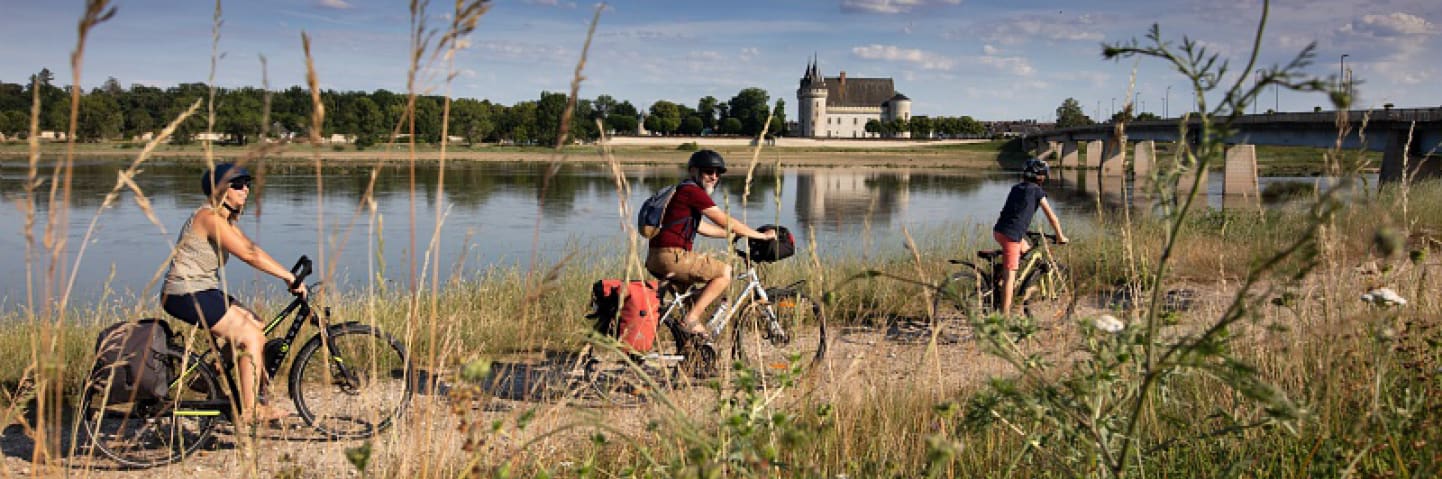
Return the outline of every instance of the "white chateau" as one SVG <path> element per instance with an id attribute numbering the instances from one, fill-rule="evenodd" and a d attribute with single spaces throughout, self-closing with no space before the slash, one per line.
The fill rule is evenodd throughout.
<path id="1" fill-rule="evenodd" d="M 877 135 L 866 132 L 865 125 L 869 120 L 888 121 L 895 119 L 909 121 L 911 117 L 911 99 L 895 91 L 892 78 L 848 78 L 844 70 L 838 77 L 823 77 L 813 58 L 800 81 L 797 95 L 799 110 L 798 114 L 799 136 L 819 138 L 869 138 Z M 910 131 L 896 133 L 899 138 L 910 138 Z"/>

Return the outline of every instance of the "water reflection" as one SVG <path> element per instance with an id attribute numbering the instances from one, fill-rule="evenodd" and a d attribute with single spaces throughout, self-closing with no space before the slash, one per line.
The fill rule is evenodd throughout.
<path id="1" fill-rule="evenodd" d="M 443 210 L 435 259 L 444 275 L 452 271 L 471 272 L 494 265 L 528 266 L 534 253 L 543 264 L 577 251 L 587 262 L 621 254 L 632 217 L 621 217 L 610 169 L 598 164 L 570 164 L 562 167 L 543 193 L 540 186 L 547 164 L 462 162 L 446 165 L 442 196 L 436 194 L 441 171 L 435 164 L 416 166 L 414 207 L 408 167 L 387 165 L 375 176 L 373 217 L 362 201 L 372 179 L 369 165 L 326 166 L 319 187 L 311 166 L 294 164 L 264 166 L 263 185 L 253 192 L 254 203 L 240 223 L 248 234 L 284 264 L 304 253 L 316 257 L 324 244 L 325 258 L 339 273 L 333 284 L 347 290 L 377 276 L 402 283 L 409 276 L 414 237 L 416 258 L 420 258 L 437 226 L 436 210 Z M 1013 173 L 901 168 L 788 168 L 758 168 L 745 202 L 746 183 L 740 168 L 724 178 L 713 199 L 749 224 L 784 224 L 801 236 L 797 241 L 809 246 L 812 232 L 820 255 L 870 254 L 872 247 L 901 248 L 903 227 L 919 238 L 934 230 L 955 234 L 957 226 L 989 229 L 1017 176 Z M 97 231 L 78 270 L 76 302 L 98 299 L 113 268 L 112 288 L 122 292 L 140 290 L 162 266 L 184 219 L 200 205 L 198 160 L 150 164 L 134 181 L 148 194 L 161 226 L 152 225 L 127 191 L 118 204 L 102 213 Z M 1068 224 L 1085 222 L 1085 212 L 1100 202 L 1108 208 L 1141 203 L 1135 186 L 1097 179 L 1095 170 L 1062 170 L 1048 192 Z M 70 263 L 86 228 L 122 166 L 112 161 L 81 161 L 75 171 L 68 228 Z M 0 249 L 10 253 L 0 266 L 0 309 L 23 302 L 25 270 L 24 214 L 16 207 L 0 208 Z M 680 181 L 684 171 L 678 166 L 628 166 L 623 169 L 633 189 L 628 200 L 633 209 L 655 190 Z M 14 206 L 21 197 L 26 165 L 0 162 L 0 197 Z M 232 286 L 271 285 L 271 281 L 238 264 L 229 275 Z M 36 251 L 49 215 L 44 203 L 37 210 Z M 710 251 L 725 248 L 722 242 L 702 239 L 697 245 Z M 1220 178 L 1211 178 L 1207 189 L 1220 189 Z M 1213 190 L 1214 207 L 1227 207 Z M 50 169 L 40 173 L 48 182 Z"/>

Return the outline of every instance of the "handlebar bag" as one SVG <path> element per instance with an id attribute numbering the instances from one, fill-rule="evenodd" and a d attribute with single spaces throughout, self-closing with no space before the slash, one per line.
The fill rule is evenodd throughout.
<path id="1" fill-rule="evenodd" d="M 748 239 L 748 251 L 752 260 L 762 262 L 773 262 L 788 258 L 795 254 L 795 239 L 788 229 L 782 226 L 770 225 L 763 225 L 756 230 L 763 233 L 775 229 L 777 235 L 776 239 L 766 240 Z"/>

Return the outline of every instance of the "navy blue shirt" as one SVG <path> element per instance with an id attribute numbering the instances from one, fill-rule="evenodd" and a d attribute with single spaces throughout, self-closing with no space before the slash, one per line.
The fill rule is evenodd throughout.
<path id="1" fill-rule="evenodd" d="M 1013 241 L 1021 241 L 1025 234 L 1042 199 L 1046 198 L 1046 194 L 1039 184 L 1027 181 L 1023 181 L 1013 186 L 1009 193 L 999 218 L 993 230 L 1002 234 Z"/>

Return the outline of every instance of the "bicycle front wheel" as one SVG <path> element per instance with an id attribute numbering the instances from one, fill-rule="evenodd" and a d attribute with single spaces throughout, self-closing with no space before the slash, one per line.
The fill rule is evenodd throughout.
<path id="1" fill-rule="evenodd" d="M 1066 266 L 1059 263 L 1048 263 L 1044 269 L 1031 272 L 1021 283 L 1019 296 L 1025 314 L 1029 317 L 1044 321 L 1056 321 L 1069 319 L 1074 311 L 1075 303 L 1071 290 L 1069 270 Z"/>
<path id="2" fill-rule="evenodd" d="M 828 342 L 826 323 L 820 304 L 804 293 L 792 288 L 773 288 L 767 290 L 770 305 L 751 302 L 738 317 L 730 338 L 731 351 L 729 357 L 733 363 L 738 362 L 746 367 L 764 374 L 773 374 L 820 362 L 824 359 Z"/>
<path id="3" fill-rule="evenodd" d="M 172 371 L 188 371 L 172 383 L 167 398 L 135 400 L 131 397 L 119 397 L 119 386 L 111 386 L 112 369 L 95 370 L 86 381 L 77 413 L 78 423 L 92 453 L 97 452 L 128 468 L 148 468 L 177 462 L 202 446 L 210 439 L 217 420 L 228 413 L 229 403 L 222 393 L 215 372 L 195 355 L 189 355 L 189 362 L 183 353 L 172 351 L 165 353 L 165 361 Z"/>
<path id="4" fill-rule="evenodd" d="M 358 323 L 347 323 L 329 327 L 326 331 L 311 338 L 299 352 L 290 372 L 289 383 L 290 394 L 303 420 L 331 438 L 353 438 L 368 437 L 389 426 L 407 406 L 413 393 L 414 374 L 403 346 L 394 339 L 373 327 Z"/>

